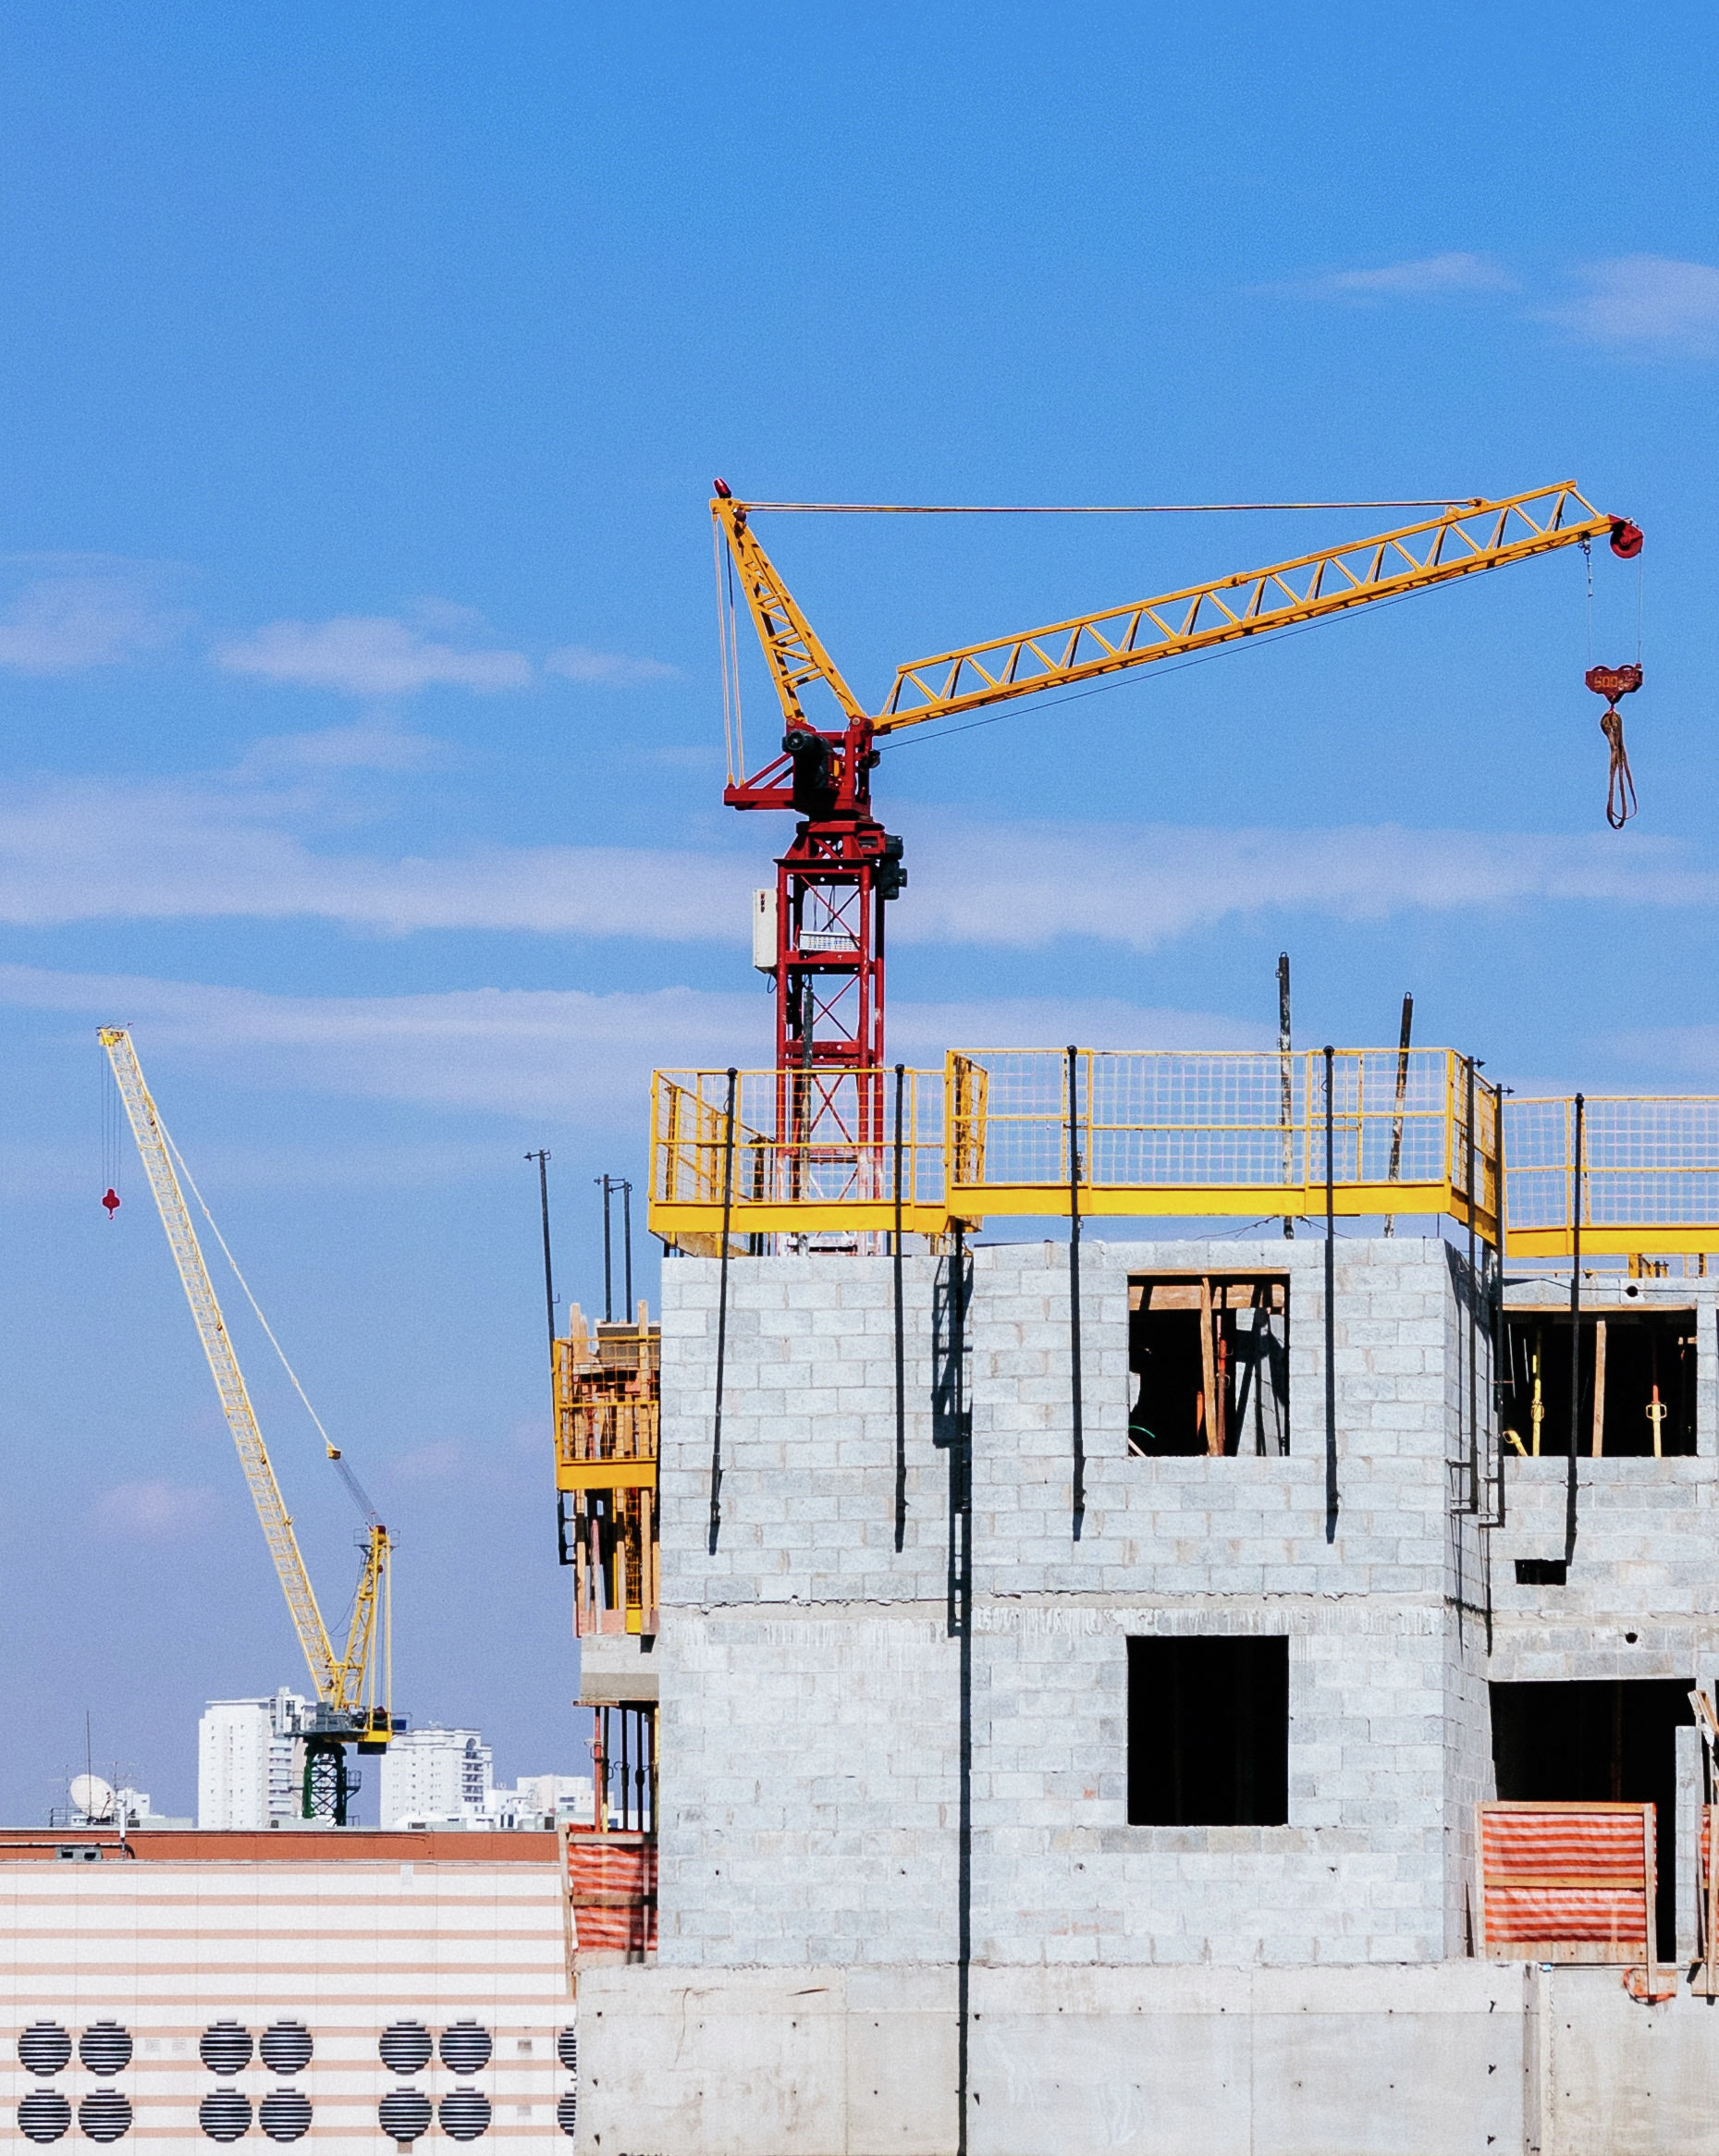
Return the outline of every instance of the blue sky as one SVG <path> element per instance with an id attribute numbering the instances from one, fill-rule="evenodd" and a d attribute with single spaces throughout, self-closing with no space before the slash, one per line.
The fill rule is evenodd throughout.
<path id="1" fill-rule="evenodd" d="M 1413 988 L 1420 1038 L 1471 1047 L 1516 1084 L 1719 1090 L 1719 889 L 1705 513 L 1719 344 L 1714 22 L 1696 6 L 1512 7 L 779 6 L 89 6 L 19 0 L 0 27 L 0 878 L 5 1320 L 0 1551 L 8 1590 L 4 1817 L 38 1819 L 84 1743 L 189 1809 L 201 1700 L 298 1681 L 293 1646 L 141 1178 L 129 1162 L 119 1220 L 104 1219 L 97 1023 L 129 1022 L 164 1111 L 322 1411 L 399 1528 L 397 1705 L 492 1733 L 504 1775 L 579 1763 L 565 1582 L 554 1564 L 534 1180 L 524 1151 L 550 1146 L 563 1287 L 598 1298 L 594 1174 L 644 1174 L 645 1075 L 653 1063 L 762 1060 L 770 1012 L 747 962 L 744 899 L 787 827 L 725 812 L 706 510 L 711 474 L 758 498 L 1157 501 L 1499 494 L 1566 477 L 1648 531 L 1639 598 L 1647 685 L 1627 711 L 1642 816 L 1609 833 L 1580 564 L 1573 554 L 967 735 L 892 748 L 877 782 L 913 876 L 891 926 L 894 1051 L 916 1060 L 957 1040 L 1246 1045 L 1271 1020 L 1275 952 L 1293 950 L 1300 1037 L 1377 1043 Z M 878 695 L 898 659 L 1364 533 L 1365 517 L 771 522 L 767 541 L 855 687 Z M 342 1601 L 351 1527 L 305 1425 L 235 1323 L 317 1576 Z M 1599 557 L 1593 656 L 1634 655 L 1637 573 Z"/>

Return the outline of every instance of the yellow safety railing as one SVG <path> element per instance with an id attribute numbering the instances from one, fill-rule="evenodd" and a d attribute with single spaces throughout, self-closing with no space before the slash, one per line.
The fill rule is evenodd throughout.
<path id="1" fill-rule="evenodd" d="M 1323 1053 L 1075 1051 L 1040 1050 L 952 1051 L 941 1074 L 912 1072 L 902 1078 L 902 1145 L 895 1145 L 896 1073 L 807 1071 L 738 1073 L 731 1133 L 726 1072 L 657 1072 L 653 1097 L 650 1226 L 680 1247 L 717 1248 L 726 1199 L 731 1234 L 887 1230 L 892 1225 L 899 1178 L 903 1228 L 923 1234 L 995 1216 L 1067 1215 L 1199 1218 L 1320 1213 L 1328 1192 L 1326 1068 Z M 1332 1210 L 1345 1217 L 1442 1213 L 1495 1243 L 1499 1233 L 1499 1094 L 1468 1060 L 1446 1049 L 1339 1050 L 1331 1057 L 1329 1175 Z M 1079 1166 L 1071 1190 L 1071 1138 Z"/>
<path id="2" fill-rule="evenodd" d="M 1582 1105 L 1581 1243 L 1584 1255 L 1705 1253 L 1719 1250 L 1719 1096 L 1587 1096 Z M 1575 1220 L 1576 1107 L 1573 1098 L 1511 1098 L 1505 1117 L 1508 1254 L 1519 1257 L 1563 1257 L 1572 1254 Z"/>
<path id="3" fill-rule="evenodd" d="M 948 1060 L 951 1137 L 948 1207 L 955 1216 L 1066 1214 L 1071 1207 L 1071 1138 L 1079 1156 L 1074 1201 L 1090 1216 L 1190 1218 L 1320 1213 L 1327 1201 L 1326 1066 L 1323 1053 L 1075 1051 L 1035 1050 L 952 1052 Z M 1463 1058 L 1446 1049 L 1337 1049 L 1331 1059 L 1330 1175 L 1332 1210 L 1343 1217 L 1443 1213 L 1467 1224 L 1471 1162 L 1476 1231 L 1491 1242 L 1498 1235 L 1498 1092 Z M 1474 1145 L 1469 1148 L 1469 1100 L 1473 1101 Z"/>
<path id="4" fill-rule="evenodd" d="M 944 1199 L 944 1090 L 941 1073 L 904 1071 L 899 1080 L 901 1144 L 897 1145 L 898 1074 L 893 1072 L 816 1068 L 736 1072 L 731 1137 L 727 1072 L 658 1072 L 653 1088 L 649 1219 L 652 1230 L 682 1249 L 716 1251 L 726 1214 L 733 1239 L 762 1233 L 888 1231 L 895 1224 L 898 1189 L 904 1231 L 936 1235 L 950 1225 Z"/>

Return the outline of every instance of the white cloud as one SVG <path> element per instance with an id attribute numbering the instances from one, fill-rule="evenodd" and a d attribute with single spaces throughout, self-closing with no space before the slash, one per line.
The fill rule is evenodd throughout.
<path id="1" fill-rule="evenodd" d="M 1226 919 L 1299 912 L 1352 921 L 1379 920 L 1405 912 L 1487 912 L 1540 901 L 1705 907 L 1719 903 L 1719 873 L 1693 863 L 1680 842 L 1626 834 L 1542 835 L 1407 829 L 1392 825 L 1293 831 L 1140 826 L 1028 824 L 993 830 L 953 826 L 919 857 L 910 846 L 913 888 L 890 921 L 892 940 L 1024 947 L 1047 944 L 1062 936 L 1087 937 L 1148 949 Z"/>
<path id="2" fill-rule="evenodd" d="M 144 1480 L 116 1485 L 102 1493 L 95 1503 L 95 1525 L 111 1536 L 157 1540 L 178 1539 L 198 1532 L 215 1518 L 222 1507 L 215 1490 L 205 1486 L 179 1486 L 165 1480 Z"/>
<path id="3" fill-rule="evenodd" d="M 429 737 L 414 734 L 387 719 L 374 719 L 355 725 L 261 738 L 251 746 L 239 767 L 240 776 L 294 769 L 307 771 L 421 769 L 443 759 L 442 746 Z"/>
<path id="4" fill-rule="evenodd" d="M 773 1052 L 773 1009 L 761 989 L 718 992 L 678 987 L 632 994 L 482 989 L 389 998 L 298 998 L 141 977 L 72 974 L 0 966 L 0 1005 L 79 1014 L 90 1023 L 130 1023 L 146 1066 L 193 1068 L 231 1083 L 395 1101 L 442 1109 L 601 1124 L 637 1132 L 652 1068 L 767 1067 Z M 1019 998 L 936 1004 L 899 1001 L 891 1008 L 891 1051 L 936 1068 L 949 1044 L 1020 1046 L 1246 1047 L 1263 1044 L 1262 1029 L 1213 1014 L 1133 1007 L 1115 999 Z"/>
<path id="5" fill-rule="evenodd" d="M 158 596 L 160 572 L 146 565 L 106 557 L 15 557 L 12 566 L 40 569 L 0 617 L 0 667 L 31 675 L 46 676 L 120 662 L 172 640 L 185 619 L 163 608 Z"/>
<path id="6" fill-rule="evenodd" d="M 48 781 L 0 796 L 0 920 L 31 926 L 104 919 L 319 919 L 371 934 L 479 930 L 740 945 L 748 934 L 748 893 L 768 875 L 767 845 L 747 851 L 591 846 L 490 847 L 431 857 L 315 850 L 301 833 L 321 811 L 314 795 L 271 786 L 249 763 L 239 778 L 147 783 Z M 1704 910 L 1719 904 L 1719 876 L 1680 841 L 1627 834 L 1494 834 L 1377 826 L 1293 831 L 1113 824 L 1032 824 L 984 827 L 923 815 L 923 839 L 909 832 L 910 890 L 890 915 L 894 941 L 1034 949 L 1066 936 L 1148 949 L 1229 919 L 1301 913 L 1356 922 L 1412 912 L 1485 913 L 1533 904 L 1596 903 Z M 386 729 L 349 729 L 276 745 L 282 763 L 307 767 L 403 762 L 430 752 Z"/>
<path id="7" fill-rule="evenodd" d="M 534 676 L 530 662 L 521 652 L 436 641 L 404 621 L 387 617 L 346 616 L 317 623 L 282 619 L 264 626 L 248 639 L 218 644 L 212 656 L 226 670 L 284 683 L 373 697 L 411 694 L 433 685 L 454 685 L 486 693 L 528 687 Z"/>
<path id="8" fill-rule="evenodd" d="M 1369 269 L 1332 272 L 1312 279 L 1306 288 L 1324 297 L 1359 299 L 1433 299 L 1468 293 L 1510 291 L 1516 288 L 1516 280 L 1494 258 L 1475 252 L 1454 251 Z"/>
<path id="9" fill-rule="evenodd" d="M 626 688 L 680 677 L 678 668 L 657 660 L 606 653 L 574 643 L 550 652 L 544 661 L 545 670 L 583 685 Z"/>
<path id="10" fill-rule="evenodd" d="M 1552 317 L 1592 341 L 1617 346 L 1707 354 L 1719 347 L 1719 266 L 1650 255 L 1636 255 L 1594 262 L 1579 273 L 1587 289 L 1578 300 L 1552 312 Z"/>
<path id="11" fill-rule="evenodd" d="M 762 871 L 746 857 L 709 852 L 599 847 L 488 848 L 434 858 L 315 851 L 294 828 L 314 816 L 315 802 L 264 784 L 212 780 L 123 783 L 54 781 L 0 796 L 0 921 L 36 925 L 101 919 L 316 918 L 374 933 L 468 929 L 736 942 L 745 934 L 748 892 Z"/>
<path id="12" fill-rule="evenodd" d="M 1681 1027 L 1646 1027 L 1630 1033 L 1602 1036 L 1600 1045 L 1625 1065 L 1711 1083 L 1719 1077 L 1719 1025 L 1698 1024 Z"/>

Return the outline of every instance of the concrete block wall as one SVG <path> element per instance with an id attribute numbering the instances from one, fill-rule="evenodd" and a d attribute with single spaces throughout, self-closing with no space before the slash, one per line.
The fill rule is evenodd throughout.
<path id="1" fill-rule="evenodd" d="M 972 1434 L 974 1953 L 993 1964 L 1418 1961 L 1464 1951 L 1469 1807 L 1489 1773 L 1480 1596 L 1482 1537 L 1450 1511 L 1467 1398 L 1461 1261 L 1442 1243 L 1405 1238 L 1339 1242 L 1335 1332 L 1340 1511 L 1328 1541 L 1324 1488 L 1323 1250 L 1318 1241 L 1087 1243 L 1082 1279 L 1087 1509 L 1074 1532 L 1068 1252 L 1061 1243 L 981 1246 L 974 1252 L 965 1375 Z M 664 1273 L 662 1960 L 686 1967 L 939 1960 L 952 1952 L 960 1652 L 950 1628 L 950 1434 L 933 1415 L 946 1263 L 911 1258 L 905 1273 L 906 1514 L 897 1541 L 893 1279 L 888 1260 L 814 1256 L 737 1261 L 731 1268 L 719 1534 L 708 1548 L 718 1267 L 681 1259 Z M 1286 1633 L 1291 1650 L 1290 1825 L 1272 1829 L 1132 1828 L 1126 1821 L 1126 1640 L 1150 1631 Z M 1131 1273 L 1288 1271 L 1292 1450 L 1288 1459 L 1138 1459 L 1128 1455 L 1127 1305 Z"/>

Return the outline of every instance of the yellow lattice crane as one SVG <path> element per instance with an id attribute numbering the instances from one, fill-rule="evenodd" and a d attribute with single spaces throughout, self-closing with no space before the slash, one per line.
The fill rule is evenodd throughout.
<path id="1" fill-rule="evenodd" d="M 811 1178 L 883 1139 L 883 906 L 906 881 L 901 839 L 887 834 L 871 811 L 871 774 L 884 739 L 909 727 L 958 717 L 1050 691 L 1071 691 L 1133 669 L 1311 622 L 1602 538 L 1625 560 L 1640 554 L 1643 534 L 1630 521 L 1597 511 L 1569 481 L 1509 497 L 1443 502 L 1438 515 L 1358 541 L 1006 636 L 953 647 L 900 667 L 879 708 L 870 712 L 845 680 L 759 541 L 752 521 L 761 510 L 857 508 L 876 513 L 940 513 L 909 506 L 743 502 L 718 479 L 711 504 L 718 545 L 731 807 L 793 811 L 803 819 L 778 866 L 777 889 L 757 894 L 754 962 L 775 976 L 780 1142 L 802 1146 Z M 785 726 L 779 753 L 748 777 L 740 730 L 735 587 L 755 628 Z M 1640 668 L 1590 668 L 1587 685 L 1609 699 L 1602 727 L 1612 746 L 1615 825 L 1633 811 L 1615 699 L 1640 685 Z M 834 701 L 833 726 L 807 715 L 801 692 L 819 686 Z M 855 1082 L 839 1103 L 831 1087 L 841 1078 Z"/>
<path id="2" fill-rule="evenodd" d="M 294 1533 L 181 1188 L 174 1149 L 147 1086 L 128 1031 L 103 1027 L 97 1035 L 111 1065 L 314 1688 L 318 1704 L 303 1732 L 302 1816 L 343 1826 L 356 1779 L 346 1766 L 348 1746 L 362 1753 L 382 1753 L 398 1726 L 391 1714 L 390 1540 L 387 1530 L 340 1453 L 323 1432 L 326 1452 L 365 1520 L 363 1552 L 345 1649 L 337 1655 Z"/>

